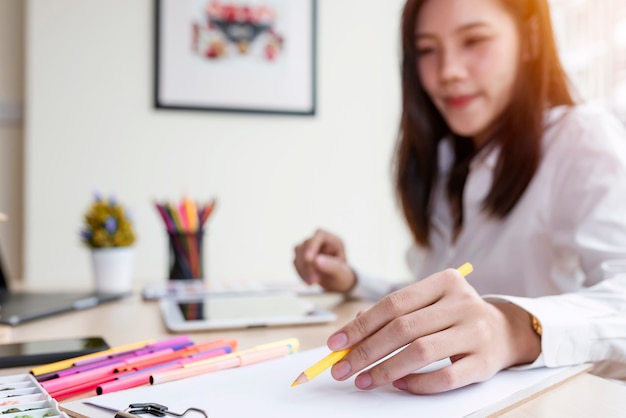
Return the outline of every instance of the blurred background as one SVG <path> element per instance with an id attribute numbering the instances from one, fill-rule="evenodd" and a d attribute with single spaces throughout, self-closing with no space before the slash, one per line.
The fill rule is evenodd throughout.
<path id="1" fill-rule="evenodd" d="M 184 194 L 200 201 L 215 197 L 219 203 L 208 225 L 205 240 L 205 276 L 221 280 L 296 281 L 292 264 L 293 246 L 322 226 L 344 237 L 350 261 L 361 269 L 395 280 L 408 277 L 403 255 L 410 241 L 394 197 L 391 176 L 391 160 L 399 118 L 398 32 L 402 1 L 317 0 L 317 111 L 315 116 L 297 116 L 156 110 L 153 106 L 154 1 L 150 0 L 0 0 L 0 208 L 11 220 L 0 225 L 0 246 L 5 267 L 11 277 L 35 284 L 89 284 L 91 275 L 88 251 L 79 240 L 82 217 L 95 192 L 114 196 L 131 210 L 137 233 L 135 275 L 137 281 L 164 280 L 167 276 L 167 236 L 153 204 L 155 200 L 177 200 Z M 626 2 L 622 0 L 552 0 L 553 17 L 563 61 L 582 99 L 608 107 L 626 122 Z"/>
<path id="2" fill-rule="evenodd" d="M 553 22 L 563 63 L 582 100 L 604 106 L 615 112 L 626 123 L 626 0 L 550 0 Z"/>

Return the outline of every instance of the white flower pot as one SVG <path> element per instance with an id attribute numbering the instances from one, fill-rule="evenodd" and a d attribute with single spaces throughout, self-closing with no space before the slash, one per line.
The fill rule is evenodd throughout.
<path id="1" fill-rule="evenodd" d="M 134 258 L 134 248 L 130 246 L 128 247 L 98 248 L 92 249 L 92 263 L 96 290 L 100 292 L 112 293 L 125 292 L 131 291 L 132 287 L 133 266 Z"/>

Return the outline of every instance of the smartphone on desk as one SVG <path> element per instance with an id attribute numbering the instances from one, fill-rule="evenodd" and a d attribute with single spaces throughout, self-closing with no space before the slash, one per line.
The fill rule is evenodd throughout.
<path id="1" fill-rule="evenodd" d="M 106 350 L 110 347 L 102 337 L 93 336 L 91 337 L 84 337 L 60 339 L 48 340 L 41 340 L 4 344 L 0 344 L 0 368 L 5 368 L 40 365 Z"/>

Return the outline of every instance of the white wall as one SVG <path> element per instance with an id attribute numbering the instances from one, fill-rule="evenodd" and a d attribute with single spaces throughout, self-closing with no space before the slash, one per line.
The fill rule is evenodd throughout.
<path id="1" fill-rule="evenodd" d="M 162 223 L 152 205 L 153 199 L 178 199 L 185 193 L 196 199 L 218 198 L 218 207 L 209 224 L 205 260 L 208 277 L 231 280 L 295 280 L 296 274 L 292 266 L 293 246 L 321 226 L 334 230 L 346 239 L 349 259 L 358 267 L 393 278 L 407 277 L 403 255 L 409 239 L 393 196 L 390 165 L 399 116 L 398 34 L 402 0 L 371 1 L 347 0 L 318 0 L 318 108 L 316 117 L 277 116 L 155 110 L 152 106 L 153 1 L 147 0 L 29 0 L 27 11 L 27 125 L 25 155 L 25 277 L 31 283 L 87 283 L 91 276 L 88 252 L 77 238 L 82 216 L 95 190 L 114 195 L 133 210 L 138 237 L 135 279 L 143 281 L 167 278 L 167 243 Z"/>

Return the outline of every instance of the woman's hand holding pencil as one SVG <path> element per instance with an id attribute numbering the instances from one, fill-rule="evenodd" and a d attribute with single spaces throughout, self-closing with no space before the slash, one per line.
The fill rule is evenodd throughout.
<path id="1" fill-rule="evenodd" d="M 334 379 L 342 381 L 356 375 L 355 386 L 366 391 L 390 383 L 398 389 L 417 394 L 438 393 L 485 380 L 504 368 L 534 361 L 540 352 L 540 339 L 532 332 L 528 313 L 512 303 L 491 304 L 483 300 L 464 277 L 472 271 L 471 264 L 465 264 L 457 270 L 447 269 L 390 294 L 330 336 L 327 347 L 336 352 L 334 359 L 326 359 L 306 370 L 295 380 L 294 385 L 308 381 L 326 367 L 332 366 L 331 372 Z M 448 358 L 451 364 L 438 370 L 422 373 L 413 373 L 431 363 Z"/>
<path id="2" fill-rule="evenodd" d="M 510 304 L 490 304 L 483 300 L 464 277 L 473 271 L 471 264 L 467 263 L 455 270 L 449 269 L 435 274 L 389 295 L 338 330 L 328 340 L 328 346 L 333 352 L 298 376 L 292 386 L 307 382 L 330 366 L 334 380 L 346 380 L 356 375 L 355 384 L 359 389 L 368 390 L 390 383 L 400 390 L 421 394 L 442 392 L 487 379 L 500 370 L 513 365 L 535 360 L 514 358 L 515 344 L 521 343 L 511 332 L 511 320 L 516 321 L 515 327 L 529 326 L 526 312 Z M 427 373 L 413 373 L 419 369 L 444 358 L 450 358 L 452 365 Z"/>
<path id="3" fill-rule="evenodd" d="M 292 384 L 292 386 L 296 386 L 299 384 L 306 383 L 321 373 L 325 370 L 341 360 L 352 350 L 352 347 L 337 351 L 333 351 L 321 360 L 302 372 Z M 465 277 L 473 271 L 473 266 L 469 263 L 465 263 L 457 269 L 460 274 Z"/>

